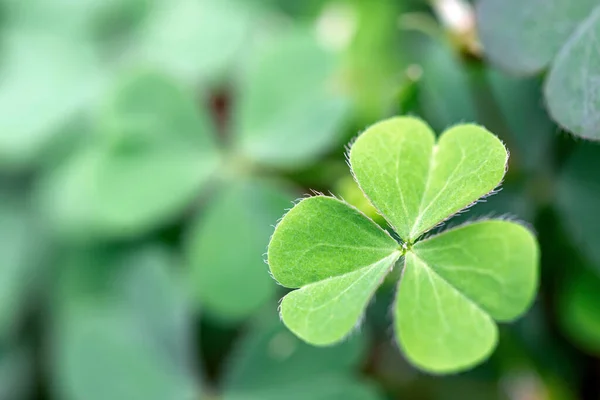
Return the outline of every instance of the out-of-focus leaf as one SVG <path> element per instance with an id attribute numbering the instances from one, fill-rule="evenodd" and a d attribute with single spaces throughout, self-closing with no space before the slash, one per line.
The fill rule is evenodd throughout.
<path id="1" fill-rule="evenodd" d="M 41 273 L 40 269 L 44 243 L 44 238 L 39 235 L 37 227 L 29 214 L 30 210 L 18 199 L 5 194 L 0 194 L 0 252 L 2 260 L 0 264 L 0 343 L 4 342 L 12 335 L 26 305 L 34 291 L 35 286 L 41 282 Z"/>
<path id="2" fill-rule="evenodd" d="M 97 135 L 90 143 L 47 176 L 41 183 L 41 201 L 46 212 L 62 233 L 106 237 L 126 237 L 140 234 L 171 220 L 193 201 L 216 168 L 218 156 L 212 137 L 212 127 L 207 118 L 196 110 L 190 98 L 166 77 L 151 73 L 141 73 L 124 82 L 108 106 Z"/>
<path id="3" fill-rule="evenodd" d="M 0 351 L 0 398 L 4 400 L 22 400 L 30 398 L 33 378 L 32 353 L 26 349 L 18 347 L 5 351 Z"/>
<path id="4" fill-rule="evenodd" d="M 97 57 L 85 43 L 39 32 L 19 31 L 9 31 L 4 37 L 3 46 L 3 60 L 0 69 L 0 108 L 2 112 L 0 119 L 0 168 L 20 168 L 34 163 L 39 152 L 47 142 L 75 112 L 85 107 L 98 96 L 108 74 L 99 68 Z"/>
<path id="5" fill-rule="evenodd" d="M 249 0 L 248 3 L 262 8 L 284 13 L 297 19 L 313 19 L 328 1 L 329 0 L 306 0 L 299 2 L 291 2 L 287 0 Z"/>
<path id="6" fill-rule="evenodd" d="M 368 400 L 380 398 L 376 390 L 355 377 L 355 371 L 361 360 L 364 353 L 364 336 L 354 336 L 347 341 L 332 347 L 320 348 L 311 346 L 301 341 L 285 329 L 282 324 L 274 319 L 259 321 L 240 343 L 230 359 L 224 382 L 224 399 L 229 400 L 276 400 L 285 398 L 291 400 L 314 399 L 320 400 L 337 399 Z"/>
<path id="7" fill-rule="evenodd" d="M 335 55 L 323 49 L 312 35 L 304 31 L 285 34 L 259 49 L 252 60 L 242 80 L 239 90 L 239 98 L 235 116 L 235 127 L 238 151 L 258 162 L 265 164 L 286 167 L 295 167 L 310 162 L 339 142 L 341 135 L 340 129 L 349 108 L 349 103 L 346 97 L 340 93 L 339 82 L 335 82 L 338 61 Z"/>
<path id="8" fill-rule="evenodd" d="M 564 220 L 566 228 L 570 234 L 573 242 L 579 245 L 581 249 L 592 262 L 596 270 L 600 271 L 600 247 L 597 240 L 600 236 L 600 216 L 597 211 L 598 199 L 600 192 L 600 176 L 598 172 L 600 165 L 600 150 L 597 146 L 581 144 L 575 151 L 567 162 L 558 180 L 556 202 L 558 209 Z"/>
<path id="9" fill-rule="evenodd" d="M 588 139 L 600 139 L 600 115 L 598 111 L 600 104 L 597 94 L 598 81 L 600 77 L 599 58 L 595 39 L 600 32 L 600 6 L 596 0 L 533 0 L 525 2 L 518 0 L 482 0 L 479 6 L 478 17 L 481 37 L 487 54 L 491 60 L 507 70 L 519 73 L 532 73 L 537 72 L 549 66 L 550 70 L 545 89 L 546 104 L 554 120 L 575 134 Z"/>
<path id="10" fill-rule="evenodd" d="M 479 30 L 485 49 L 486 55 L 495 63 L 507 70 L 515 73 L 528 74 L 535 73 L 546 67 L 554 58 L 569 37 L 577 28 L 580 23 L 588 17 L 594 6 L 598 4 L 596 0 L 532 0 L 524 2 L 519 0 L 480 0 L 478 10 Z"/>
<path id="11" fill-rule="evenodd" d="M 193 350 L 188 331 L 189 315 L 183 298 L 181 283 L 171 271 L 174 260 L 164 249 L 148 247 L 135 252 L 120 254 L 92 253 L 76 258 L 68 265 L 60 282 L 56 300 L 54 332 L 52 337 L 55 392 L 67 400 L 128 400 L 137 398 L 151 400 L 188 400 L 197 396 L 197 386 L 188 357 Z"/>
<path id="12" fill-rule="evenodd" d="M 100 2 L 96 0 L 80 0 L 76 1 L 68 0 L 29 0 L 25 1 L 17 0 L 4 0 L 2 5 L 4 6 L 3 10 L 6 14 L 6 23 L 9 27 L 29 30 L 34 29 L 43 32 L 64 37 L 72 35 L 78 35 L 86 40 L 91 32 L 91 28 L 95 17 L 99 15 L 105 8 L 123 0 L 107 0 Z"/>
<path id="13" fill-rule="evenodd" d="M 417 45 L 416 52 L 416 61 L 422 70 L 422 74 L 417 82 L 420 113 L 435 131 L 440 132 L 458 123 L 478 121 L 477 110 L 469 88 L 469 80 L 468 73 L 463 62 L 459 59 L 455 51 L 451 48 L 449 43 L 439 38 L 421 37 L 414 41 Z"/>
<path id="14" fill-rule="evenodd" d="M 223 320 L 235 320 L 249 316 L 275 294 L 276 286 L 269 274 L 264 258 L 272 228 L 284 210 L 290 207 L 293 198 L 285 189 L 274 183 L 255 179 L 251 180 L 229 182 L 217 196 L 213 198 L 203 211 L 189 234 L 186 246 L 187 256 L 191 277 L 192 289 L 204 310 L 213 316 Z"/>
<path id="15" fill-rule="evenodd" d="M 494 69 L 489 68 L 487 72 L 487 77 L 492 89 L 494 97 L 498 104 L 511 135 L 509 145 L 515 144 L 511 148 L 511 158 L 516 161 L 529 171 L 547 168 L 555 128 L 544 109 L 541 91 L 541 86 L 538 79 L 530 79 L 516 78 Z"/>
<path id="16" fill-rule="evenodd" d="M 166 71 L 192 82 L 212 77 L 230 65 L 248 37 L 251 19 L 244 3 L 231 0 L 162 0 L 156 6 L 139 33 L 139 48 L 134 51 L 134 57 L 157 67 L 161 67 Z"/>
<path id="17" fill-rule="evenodd" d="M 398 18 L 402 6 L 399 2 L 392 0 L 369 2 L 358 0 L 352 0 L 348 6 L 349 10 L 347 19 L 357 19 L 351 20 L 347 24 L 356 24 L 356 31 L 347 51 L 345 62 L 345 69 L 344 82 L 348 86 L 353 98 L 357 114 L 355 118 L 364 123 L 368 123 L 386 116 L 393 112 L 394 101 L 397 97 L 403 84 L 403 76 L 401 72 L 404 66 L 404 53 L 398 39 L 400 35 L 397 25 Z M 332 23 L 332 30 L 337 26 Z"/>
<path id="18" fill-rule="evenodd" d="M 596 354 L 600 354 L 600 278 L 592 273 L 582 270 L 572 276 L 566 283 L 563 288 L 559 298 L 559 320 L 564 331 L 571 339 L 576 344 L 586 351 Z"/>
<path id="19" fill-rule="evenodd" d="M 598 94 L 600 77 L 600 54 L 598 50 L 597 39 L 600 35 L 600 6 L 598 2 L 594 2 L 597 6 L 566 43 L 559 53 L 550 70 L 545 89 L 547 104 L 550 113 L 559 124 L 575 134 L 587 139 L 600 140 L 600 98 Z"/>

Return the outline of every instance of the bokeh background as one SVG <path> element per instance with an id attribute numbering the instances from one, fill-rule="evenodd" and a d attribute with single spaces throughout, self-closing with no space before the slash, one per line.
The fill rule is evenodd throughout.
<path id="1" fill-rule="evenodd" d="M 0 400 L 385 400 L 505 399 L 526 400 L 600 398 L 600 213 L 600 147 L 578 140 L 555 125 L 544 111 L 540 77 L 511 77 L 484 60 L 469 2 L 402 0 L 0 0 Z M 432 377 L 409 367 L 393 340 L 390 306 L 399 272 L 388 278 L 370 305 L 363 327 L 339 347 L 317 348 L 302 343 L 284 328 L 277 317 L 278 301 L 285 292 L 270 277 L 263 257 L 274 225 L 294 200 L 314 190 L 339 195 L 378 219 L 355 185 L 345 161 L 346 145 L 371 123 L 399 113 L 420 116 L 439 132 L 458 122 L 479 122 L 498 135 L 511 151 L 510 167 L 501 192 L 449 222 L 450 226 L 480 216 L 508 216 L 527 222 L 537 233 L 542 247 L 541 286 L 536 303 L 522 320 L 502 327 L 499 348 L 487 362 L 471 371 L 448 377 Z"/>

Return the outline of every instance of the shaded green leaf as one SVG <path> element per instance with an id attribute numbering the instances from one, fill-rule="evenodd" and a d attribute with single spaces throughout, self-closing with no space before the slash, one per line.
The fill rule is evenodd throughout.
<path id="1" fill-rule="evenodd" d="M 596 0 L 573 1 L 569 0 L 537 0 L 526 2 L 515 0 L 483 0 L 480 5 L 478 15 L 481 36 L 488 56 L 495 62 L 506 70 L 521 73 L 533 73 L 550 66 L 550 72 L 546 82 L 545 91 L 546 104 L 554 120 L 575 134 L 590 139 L 600 139 L 600 132 L 597 127 L 600 120 L 600 114 L 596 111 L 600 104 L 596 95 L 600 74 L 596 38 L 600 32 L 600 7 Z"/>
<path id="2" fill-rule="evenodd" d="M 67 268 L 60 282 L 56 305 L 56 324 L 53 335 L 56 390 L 61 398 L 77 400 L 112 399 L 188 399 L 194 396 L 197 389 L 187 356 L 192 349 L 187 330 L 188 315 L 183 301 L 180 283 L 171 272 L 173 258 L 161 248 L 147 248 L 137 252 L 121 254 L 91 253 L 77 259 Z M 172 343 L 186 348 L 173 348 Z"/>
<path id="3" fill-rule="evenodd" d="M 450 230 L 417 243 L 405 256 L 406 263 L 398 290 L 395 312 L 395 322 L 398 341 L 412 363 L 420 367 L 438 373 L 451 372 L 473 366 L 489 356 L 497 342 L 497 330 L 493 320 L 506 321 L 511 320 L 524 312 L 532 302 L 537 286 L 537 265 L 539 256 L 535 239 L 527 229 L 518 224 L 504 221 L 483 221 Z"/>
<path id="4" fill-rule="evenodd" d="M 597 6 L 565 44 L 556 58 L 549 73 L 546 84 L 545 91 L 548 109 L 554 119 L 562 126 L 568 130 L 584 138 L 598 140 L 600 139 L 600 98 L 598 94 L 600 86 L 600 53 L 598 49 L 598 37 L 600 37 L 600 6 Z"/>
<path id="5" fill-rule="evenodd" d="M 34 374 L 32 353 L 29 349 L 15 346 L 7 351 L 0 352 L 0 397 L 4 400 L 22 400 L 31 398 L 32 391 L 32 387 L 31 383 L 34 378 Z"/>
<path id="6" fill-rule="evenodd" d="M 124 237 L 138 235 L 170 221 L 193 200 L 216 168 L 219 156 L 210 136 L 212 130 L 207 118 L 196 111 L 190 98 L 167 78 L 153 73 L 142 73 L 124 81 L 107 108 L 98 133 L 84 148 L 47 175 L 41 185 L 41 203 L 46 213 L 63 234 L 108 237 Z"/>
<path id="7" fill-rule="evenodd" d="M 406 117 L 398 117 L 374 124 L 359 137 L 352 147 L 350 154 L 351 167 L 362 189 L 375 206 L 380 210 L 404 241 L 414 241 L 422 234 L 493 190 L 501 181 L 504 175 L 508 156 L 503 144 L 494 136 L 483 128 L 475 125 L 460 125 L 443 132 L 437 144 L 430 128 L 418 119 Z"/>
<path id="8" fill-rule="evenodd" d="M 541 80 L 536 78 L 523 79 L 514 77 L 489 67 L 486 71 L 488 81 L 495 99 L 499 107 L 510 134 L 511 155 L 512 169 L 515 162 L 530 171 L 542 171 L 547 168 L 550 161 L 553 141 L 556 128 L 550 120 L 543 106 L 543 96 L 541 92 Z"/>
<path id="9" fill-rule="evenodd" d="M 379 392 L 373 385 L 359 381 L 355 378 L 351 377 L 332 375 L 330 376 L 327 375 L 315 377 L 306 381 L 291 382 L 287 385 L 281 385 L 278 387 L 265 387 L 255 391 L 241 392 L 234 392 L 226 394 L 224 400 L 278 400 L 284 398 L 287 400 L 303 400 L 307 399 L 322 400 L 340 399 L 349 400 L 374 400 L 383 399 Z M 315 360 L 316 364 L 320 361 Z"/>
<path id="10" fill-rule="evenodd" d="M 189 234 L 186 245 L 187 256 L 194 293 L 204 310 L 215 317 L 226 320 L 235 320 L 249 316 L 275 294 L 276 286 L 269 276 L 263 258 L 269 239 L 271 228 L 275 223 L 281 212 L 290 206 L 292 197 L 285 188 L 274 183 L 254 179 L 245 181 L 231 182 L 206 206 Z"/>
<path id="11" fill-rule="evenodd" d="M 324 348 L 309 346 L 289 332 L 274 318 L 257 321 L 250 332 L 242 340 L 230 359 L 224 382 L 224 399 L 229 400 L 277 400 L 282 398 L 291 399 L 330 399 L 334 398 L 370 400 L 377 399 L 375 390 L 354 376 L 354 371 L 363 357 L 366 343 L 363 336 L 353 336 L 346 341 L 335 346 Z"/>
<path id="12" fill-rule="evenodd" d="M 488 57 L 504 69 L 518 73 L 532 73 L 537 72 L 549 65 L 569 37 L 577 28 L 580 23 L 586 19 L 597 4 L 597 0 L 536 0 L 524 2 L 519 0 L 481 0 L 478 7 L 479 31 Z"/>
<path id="13" fill-rule="evenodd" d="M 326 279 L 366 268 L 389 256 L 397 250 L 398 244 L 387 233 L 357 210 L 339 199 L 321 196 L 304 199 L 288 212 L 277 226 L 268 248 L 268 262 L 274 278 L 283 286 L 295 288 Z"/>
<path id="14" fill-rule="evenodd" d="M 577 244 L 592 262 L 595 267 L 600 267 L 600 248 L 597 244 L 597 239 L 600 235 L 600 219 L 597 212 L 597 199 L 600 192 L 600 178 L 597 172 L 600 165 L 600 148 L 593 145 L 581 144 L 574 152 L 565 164 L 557 183 L 557 194 L 555 198 L 556 204 L 565 224 L 565 227 L 570 234 L 572 241 Z"/>
<path id="15" fill-rule="evenodd" d="M 600 279 L 595 275 L 589 272 L 584 271 L 580 271 L 566 281 L 560 295 L 558 307 L 559 313 L 559 322 L 565 333 L 570 337 L 572 341 L 585 350 L 594 354 L 600 354 Z"/>
<path id="16" fill-rule="evenodd" d="M 433 129 L 441 131 L 458 123 L 478 120 L 478 114 L 471 91 L 468 73 L 465 63 L 458 56 L 451 43 L 440 38 L 431 38 L 427 37 L 420 40 L 415 40 L 418 66 L 422 69 L 422 74 L 417 81 L 419 105 L 421 114 Z"/>
<path id="17" fill-rule="evenodd" d="M 235 116 L 235 127 L 238 150 L 259 163 L 278 166 L 293 167 L 310 162 L 339 142 L 341 135 L 340 129 L 348 110 L 348 101 L 340 92 L 335 83 L 337 62 L 335 55 L 321 48 L 315 38 L 306 31 L 285 34 L 257 51 L 240 83 L 238 105 Z"/>
<path id="18" fill-rule="evenodd" d="M 27 306 L 31 301 L 40 284 L 46 276 L 43 271 L 42 262 L 46 238 L 42 235 L 39 228 L 30 215 L 31 210 L 17 197 L 0 192 L 0 252 L 2 259 L 0 266 L 0 343 L 6 343 L 17 331 L 18 325 Z"/>

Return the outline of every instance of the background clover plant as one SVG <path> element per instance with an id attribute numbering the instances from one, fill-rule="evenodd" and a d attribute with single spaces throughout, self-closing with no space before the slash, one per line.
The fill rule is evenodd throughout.
<path id="1" fill-rule="evenodd" d="M 0 400 L 393 400 L 600 399 L 600 148 L 599 55 L 600 2 L 589 0 L 0 0 Z M 493 216 L 514 216 L 536 232 L 540 255 L 539 286 L 533 306 L 514 323 L 501 325 L 527 307 L 527 292 L 536 285 L 525 278 L 527 268 L 523 227 L 504 221 L 488 221 Z M 437 134 L 464 121 L 474 121 L 495 134 L 510 151 L 509 167 L 503 177 L 506 155 L 499 142 L 476 127 L 453 128 L 436 146 L 430 130 L 417 120 L 401 119 L 370 130 L 355 143 L 349 170 L 346 144 L 366 127 L 398 114 L 421 118 Z M 294 291 L 283 301 L 284 325 L 275 311 L 289 290 L 272 279 L 264 260 L 276 221 L 307 190 L 333 194 L 301 201 L 277 229 L 295 238 L 280 242 L 278 264 L 275 242 L 271 252 L 274 276 Z M 498 339 L 493 355 L 468 372 L 439 377 L 443 371 L 464 369 L 486 357 Z M 501 191 L 481 202 L 476 200 L 503 179 Z M 452 215 L 451 230 L 436 236 L 440 222 Z M 449 179 L 454 156 L 463 163 Z M 467 214 L 456 211 L 475 202 Z"/>
<path id="2" fill-rule="evenodd" d="M 509 155 L 501 141 L 482 127 L 474 125 L 459 125 L 445 131 L 437 141 L 431 129 L 417 118 L 397 117 L 377 123 L 365 131 L 352 146 L 349 155 L 350 168 L 364 194 L 386 219 L 399 240 L 349 204 L 332 197 L 316 196 L 304 199 L 289 211 L 277 226 L 268 248 L 268 261 L 273 277 L 285 287 L 300 288 L 283 297 L 280 310 L 283 323 L 300 338 L 314 345 L 330 345 L 343 340 L 359 322 L 370 299 L 390 270 L 402 259 L 404 265 L 393 307 L 396 339 L 409 361 L 419 368 L 435 373 L 448 373 L 464 370 L 486 359 L 497 344 L 498 332 L 494 320 L 501 322 L 511 321 L 524 312 L 532 302 L 537 288 L 538 246 L 534 235 L 521 224 L 502 220 L 485 220 L 460 226 L 426 238 L 425 233 L 495 189 L 503 180 Z"/>
<path id="3" fill-rule="evenodd" d="M 600 72 L 599 54 L 597 50 L 597 37 L 600 32 L 600 3 L 596 0 L 479 0 L 477 16 L 479 21 L 481 39 L 485 47 L 486 56 L 499 67 L 515 74 L 533 74 L 548 69 L 544 90 L 545 102 L 551 115 L 556 122 L 574 134 L 586 139 L 596 140 L 600 139 L 600 131 L 599 127 L 600 115 L 599 100 L 596 94 Z"/>

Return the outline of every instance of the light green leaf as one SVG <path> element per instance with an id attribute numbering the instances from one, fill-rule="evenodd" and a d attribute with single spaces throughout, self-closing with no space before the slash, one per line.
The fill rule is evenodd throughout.
<path id="1" fill-rule="evenodd" d="M 531 304 L 537 288 L 538 272 L 536 267 L 539 257 L 537 243 L 532 233 L 525 227 L 517 223 L 499 220 L 489 220 L 467 224 L 421 241 L 414 245 L 412 251 L 444 280 L 460 291 L 467 297 L 477 302 L 480 307 L 498 321 L 510 321 L 517 317 Z"/>
<path id="2" fill-rule="evenodd" d="M 310 162 L 339 142 L 341 133 L 341 127 L 348 110 L 348 100 L 341 93 L 335 82 L 337 61 L 335 55 L 324 50 L 312 35 L 305 31 L 286 34 L 258 50 L 240 84 L 238 106 L 235 115 L 235 126 L 238 151 L 258 162 L 270 165 L 286 167 L 295 167 Z"/>
<path id="3" fill-rule="evenodd" d="M 321 14 L 321 20 L 325 26 L 330 17 L 332 22 L 338 19 L 347 23 L 349 32 L 353 30 L 352 24 L 356 23 L 351 42 L 345 50 L 344 65 L 344 83 L 352 97 L 355 106 L 353 110 L 353 119 L 358 121 L 357 125 L 366 125 L 397 108 L 398 91 L 402 84 L 402 76 L 397 72 L 406 66 L 406 56 L 407 52 L 400 42 L 403 36 L 397 34 L 398 28 L 398 16 L 406 8 L 406 4 L 387 0 L 378 2 L 368 2 L 354 1 L 346 3 L 330 3 Z M 333 23 L 331 31 L 334 37 L 338 36 L 338 30 Z M 396 51 L 387 51 L 393 48 L 402 50 Z"/>
<path id="4" fill-rule="evenodd" d="M 186 246 L 187 260 L 190 269 L 192 289 L 201 306 L 208 313 L 214 317 L 226 320 L 235 320 L 247 317 L 254 312 L 275 294 L 276 286 L 269 276 L 263 257 L 268 244 L 271 228 L 283 211 L 291 205 L 292 195 L 288 194 L 286 188 L 271 182 L 254 179 L 245 181 L 231 182 L 206 206 L 188 236 Z"/>
<path id="5" fill-rule="evenodd" d="M 398 291 L 395 310 L 395 322 L 398 341 L 412 363 L 433 372 L 444 373 L 465 369 L 482 361 L 492 352 L 497 340 L 497 330 L 492 318 L 501 321 L 510 321 L 525 311 L 532 301 L 537 287 L 537 274 L 538 252 L 535 238 L 527 229 L 516 223 L 496 220 L 473 223 L 448 231 L 417 243 L 405 256 L 405 265 Z"/>
<path id="6" fill-rule="evenodd" d="M 42 207 L 61 232 L 72 236 L 129 237 L 144 233 L 173 219 L 196 197 L 215 169 L 218 161 L 218 154 L 211 138 L 212 130 L 207 117 L 198 114 L 191 99 L 166 77 L 151 73 L 140 73 L 124 81 L 107 107 L 98 132 L 83 149 L 53 171 L 42 181 L 40 194 Z"/>
<path id="7" fill-rule="evenodd" d="M 134 52 L 135 59 L 163 69 L 190 82 L 212 78 L 231 64 L 248 38 L 250 18 L 243 4 L 228 0 L 163 0 L 156 5 L 145 23 L 140 29 L 137 46 Z"/>
<path id="8" fill-rule="evenodd" d="M 408 252 L 405 257 L 405 265 L 396 300 L 395 313 L 395 330 L 400 345 L 410 362 L 419 367 L 435 373 L 446 373 L 469 368 L 482 361 L 490 355 L 497 341 L 497 329 L 491 318 L 477 305 L 433 271 L 431 267 L 412 252 Z"/>
<path id="9" fill-rule="evenodd" d="M 534 0 L 526 2 L 515 0 L 482 0 L 478 12 L 480 32 L 486 52 L 491 59 L 506 70 L 519 73 L 534 73 L 550 66 L 545 88 L 546 104 L 554 120 L 575 134 L 590 139 L 600 139 L 600 131 L 598 127 L 600 116 L 598 110 L 600 104 L 596 95 L 597 82 L 600 76 L 598 52 L 595 44 L 596 38 L 600 33 L 600 7 L 596 0 Z"/>
<path id="10" fill-rule="evenodd" d="M 596 239 L 600 236 L 600 216 L 597 211 L 598 202 L 597 200 L 600 193 L 600 177 L 598 173 L 600 166 L 600 149 L 595 145 L 580 144 L 567 161 L 558 180 L 557 193 L 555 199 L 558 210 L 564 221 L 565 227 L 570 234 L 572 240 L 592 262 L 593 266 L 600 269 L 600 247 Z"/>
<path id="11" fill-rule="evenodd" d="M 290 330 L 307 342 L 317 345 L 327 345 L 341 341 L 356 326 L 368 303 L 377 288 L 400 256 L 401 252 L 397 251 L 375 263 L 354 271 L 304 286 L 300 289 L 292 292 L 283 298 L 280 309 L 282 320 Z"/>
<path id="12" fill-rule="evenodd" d="M 364 356 L 366 342 L 363 335 L 356 335 L 337 345 L 325 348 L 310 346 L 294 336 L 282 326 L 275 317 L 256 321 L 251 330 L 241 341 L 229 361 L 224 380 L 224 400 L 278 400 L 283 398 L 292 400 L 317 399 L 327 400 L 335 398 L 365 400 L 377 399 L 376 391 L 354 375 L 356 370 Z"/>
<path id="13" fill-rule="evenodd" d="M 587 139 L 600 140 L 600 99 L 597 94 L 600 77 L 600 54 L 598 47 L 597 39 L 600 35 L 600 6 L 597 6 L 564 45 L 553 64 L 546 82 L 545 94 L 549 111 L 553 118 L 566 129 Z"/>
<path id="14" fill-rule="evenodd" d="M 505 172 L 508 155 L 502 143 L 493 135 L 481 127 L 474 125 L 459 125 L 444 132 L 435 145 L 433 132 L 420 120 L 408 117 L 396 117 L 373 125 L 356 140 L 350 151 L 351 167 L 362 189 L 375 206 L 380 210 L 403 240 L 411 242 L 427 231 L 490 192 L 500 184 Z"/>
<path id="15" fill-rule="evenodd" d="M 342 275 L 368 267 L 389 256 L 399 248 L 397 242 L 378 226 L 353 207 L 337 199 L 323 196 L 315 196 L 303 200 L 288 212 L 276 228 L 268 248 L 268 262 L 274 278 L 283 286 L 295 288 L 333 277 Z"/>
<path id="16" fill-rule="evenodd" d="M 0 81 L 0 108 L 5 110 L 0 117 L 0 168 L 23 168 L 34 164 L 39 153 L 50 140 L 75 113 L 85 108 L 97 98 L 108 74 L 99 67 L 97 57 L 86 43 L 45 33 L 15 30 L 5 33 L 3 41 L 3 58 Z"/>
<path id="17" fill-rule="evenodd" d="M 58 398 L 69 400 L 98 400 L 102 399 L 127 400 L 136 398 L 186 400 L 196 395 L 197 387 L 187 357 L 193 350 L 189 335 L 189 317 L 183 301 L 180 283 L 170 269 L 173 265 L 173 257 L 163 249 L 149 247 L 136 252 L 121 254 L 89 253 L 78 258 L 67 266 L 59 282 L 59 290 L 56 294 L 55 321 L 53 336 L 53 370 Z"/>
<path id="18" fill-rule="evenodd" d="M 371 220 L 349 205 L 335 198 L 316 196 L 301 201 L 290 211 L 278 225 L 269 245 L 268 260 L 273 277 L 286 287 L 303 287 L 287 295 L 281 305 L 281 316 L 285 324 L 301 338 L 312 344 L 326 345 L 341 341 L 356 325 L 373 293 L 400 255 L 398 243 Z"/>
<path id="19" fill-rule="evenodd" d="M 588 17 L 593 9 L 598 4 L 596 0 L 531 0 L 527 1 L 513 0 L 480 0 L 478 8 L 479 31 L 487 56 L 504 69 L 517 73 L 535 73 L 549 65 L 571 34 L 577 29 L 578 25 Z"/>
<path id="20" fill-rule="evenodd" d="M 559 321 L 562 328 L 572 341 L 585 350 L 594 354 L 600 354 L 600 279 L 595 275 L 589 272 L 584 271 L 580 271 L 568 279 L 563 288 L 559 297 L 558 310 Z"/>

